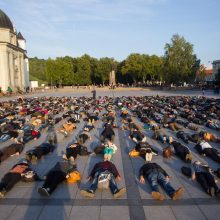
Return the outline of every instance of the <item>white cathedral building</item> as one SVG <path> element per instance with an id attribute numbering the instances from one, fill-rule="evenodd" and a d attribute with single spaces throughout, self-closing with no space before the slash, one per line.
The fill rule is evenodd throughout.
<path id="1" fill-rule="evenodd" d="M 17 32 L 8 16 L 0 9 L 0 86 L 2 91 L 6 91 L 10 86 L 14 92 L 18 89 L 23 90 L 29 86 L 29 68 L 26 47 L 26 41 L 20 32 L 18 34 Z"/>

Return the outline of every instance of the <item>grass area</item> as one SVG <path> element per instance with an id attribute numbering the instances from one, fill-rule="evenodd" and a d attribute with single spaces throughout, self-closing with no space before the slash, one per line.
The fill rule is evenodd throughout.
<path id="1" fill-rule="evenodd" d="M 37 78 L 37 77 L 30 75 L 30 81 L 38 81 L 39 86 L 41 86 L 41 84 L 43 84 L 47 85 L 47 82 Z"/>

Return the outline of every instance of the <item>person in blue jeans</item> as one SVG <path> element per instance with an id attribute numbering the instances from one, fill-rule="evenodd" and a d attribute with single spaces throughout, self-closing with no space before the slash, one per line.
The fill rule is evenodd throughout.
<path id="1" fill-rule="evenodd" d="M 108 175 L 109 187 L 113 195 L 116 199 L 122 196 L 126 191 L 126 189 L 124 188 L 118 189 L 118 187 L 116 181 L 116 180 L 120 181 L 121 178 L 116 167 L 112 162 L 108 161 L 101 161 L 103 162 L 96 163 L 88 178 L 89 181 L 92 181 L 92 183 L 89 189 L 80 191 L 81 195 L 86 197 L 93 198 L 95 192 L 98 187 L 99 181 L 99 176 L 104 173 L 107 175 Z"/>
<path id="2" fill-rule="evenodd" d="M 5 142 L 11 139 L 11 136 L 8 134 L 2 134 L 0 137 L 0 142 Z"/>
<path id="3" fill-rule="evenodd" d="M 145 178 L 147 179 L 152 189 L 152 193 L 151 194 L 153 198 L 160 201 L 164 200 L 164 195 L 160 193 L 159 185 L 163 186 L 162 187 L 165 191 L 172 199 L 172 200 L 176 200 L 180 198 L 182 195 L 184 191 L 184 189 L 185 188 L 181 187 L 177 190 L 175 190 L 172 186 L 170 182 L 170 178 L 169 176 L 164 169 L 156 163 L 154 163 L 148 162 L 141 167 L 139 173 L 140 179 L 140 183 L 144 184 L 145 182 Z"/>

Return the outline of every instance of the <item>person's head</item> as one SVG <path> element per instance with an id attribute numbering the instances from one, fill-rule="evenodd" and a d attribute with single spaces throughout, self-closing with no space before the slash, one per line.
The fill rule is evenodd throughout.
<path id="1" fill-rule="evenodd" d="M 77 147 L 77 143 L 74 143 L 72 144 L 68 147 L 73 148 Z"/>
<path id="2" fill-rule="evenodd" d="M 23 158 L 17 163 L 20 164 L 29 166 L 29 161 L 26 159 Z"/>
<path id="3" fill-rule="evenodd" d="M 201 162 L 197 160 L 198 161 L 196 161 L 192 164 L 197 165 L 201 165 Z"/>

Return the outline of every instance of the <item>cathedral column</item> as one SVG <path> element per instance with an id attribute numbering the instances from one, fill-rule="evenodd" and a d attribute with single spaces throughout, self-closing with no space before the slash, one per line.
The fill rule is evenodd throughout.
<path id="1" fill-rule="evenodd" d="M 11 50 L 9 53 L 9 65 L 10 71 L 11 81 L 11 85 L 14 89 L 15 87 L 15 80 L 14 76 L 15 78 L 14 71 L 13 58 L 13 54 Z"/>
<path id="2" fill-rule="evenodd" d="M 12 82 L 12 72 L 11 74 L 12 70 L 10 64 L 10 51 L 7 51 L 7 62 L 8 76 L 8 85 L 11 87 L 13 87 Z"/>
<path id="3" fill-rule="evenodd" d="M 22 55 L 20 55 L 19 58 L 19 73 L 20 77 L 19 75 L 20 79 L 20 89 L 23 90 L 24 90 L 24 84 L 25 86 L 24 79 L 24 71 L 23 62 Z"/>

